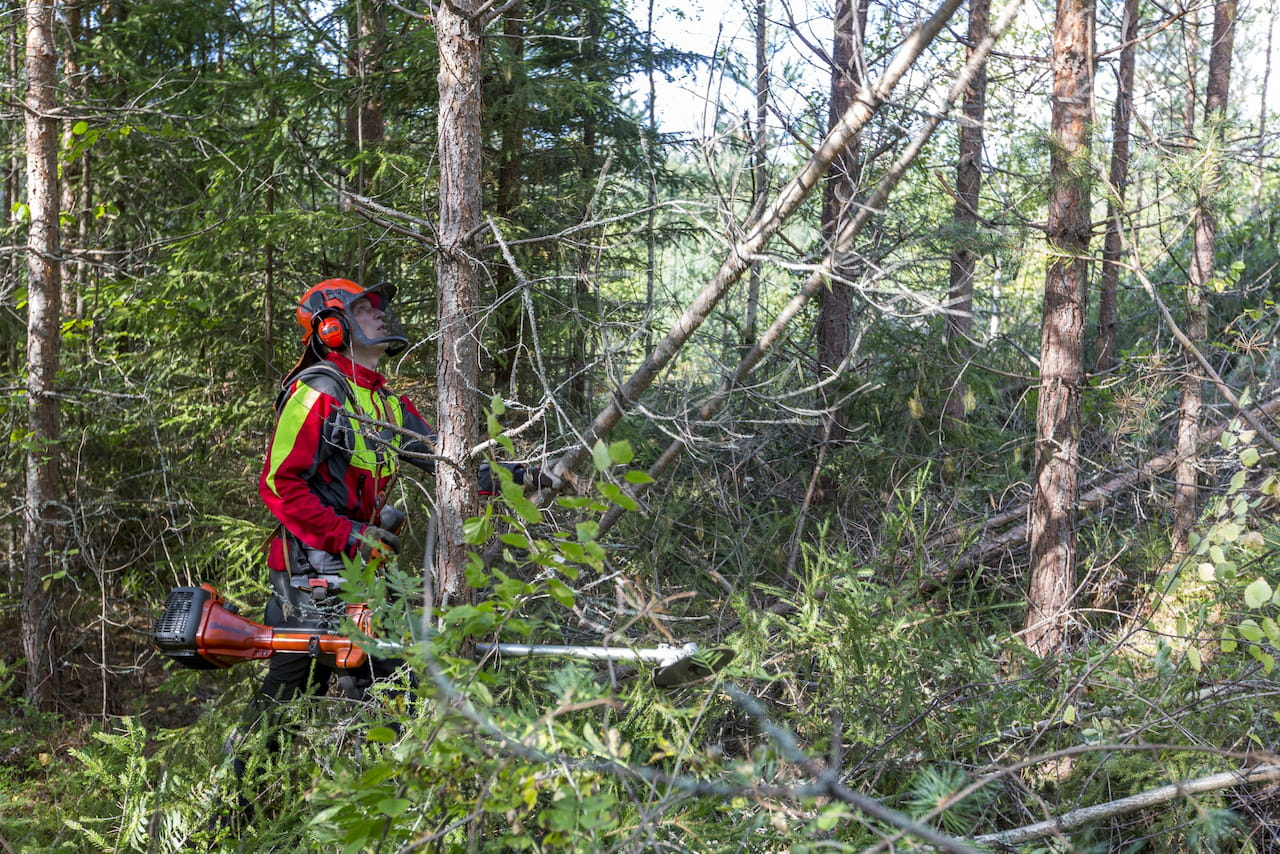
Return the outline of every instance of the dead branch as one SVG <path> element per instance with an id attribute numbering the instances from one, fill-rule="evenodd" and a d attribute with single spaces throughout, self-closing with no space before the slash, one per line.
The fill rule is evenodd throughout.
<path id="1" fill-rule="evenodd" d="M 806 280 L 803 286 L 742 358 L 734 372 L 701 407 L 698 416 L 700 421 L 707 421 L 718 412 L 735 390 L 740 387 L 781 337 L 784 330 L 812 297 L 821 291 L 870 218 L 888 199 L 899 181 L 941 123 L 946 114 L 964 93 L 986 60 L 994 44 L 1015 19 L 1022 0 L 1013 0 L 1008 5 L 997 24 L 977 47 L 948 90 L 941 109 L 920 130 L 879 183 L 873 193 L 837 235 L 830 250 Z M 685 448 L 687 440 L 674 439 L 646 472 L 655 482 L 671 467 Z M 621 516 L 622 508 L 613 504 L 601 519 L 598 535 L 603 536 Z M 646 490 L 643 484 L 632 489 L 632 497 L 636 498 Z"/>
<path id="2" fill-rule="evenodd" d="M 1026 518 L 1028 510 L 1026 504 L 987 519 L 983 526 L 979 544 L 944 566 L 935 566 L 922 586 L 929 590 L 952 574 L 981 564 L 1000 554 L 1026 545 L 1029 525 L 1025 522 L 999 535 L 991 536 L 992 532 L 1018 518 Z M 1117 495 L 1135 488 L 1176 467 L 1181 458 L 1177 453 L 1171 452 L 1156 457 L 1085 492 L 1078 500 L 1078 510 L 1081 514 L 1100 509 Z M 1259 417 L 1271 418 L 1280 412 L 1280 396 L 1249 410 L 1248 423 L 1255 423 Z M 963 536 L 962 526 L 953 526 L 926 543 L 926 548 L 936 548 L 954 544 Z M 1218 442 L 1230 424 L 1230 420 L 1218 425 L 1202 435 L 1199 453 Z"/>
<path id="3" fill-rule="evenodd" d="M 1141 793 L 1102 804 L 1080 808 L 1055 818 L 1018 828 L 974 837 L 972 842 L 981 845 L 1012 846 L 1043 838 L 1073 831 L 1093 822 L 1103 820 L 1178 799 L 1241 785 L 1280 780 L 1280 765 L 1270 764 L 1237 771 L 1223 772 L 1158 787 Z"/>

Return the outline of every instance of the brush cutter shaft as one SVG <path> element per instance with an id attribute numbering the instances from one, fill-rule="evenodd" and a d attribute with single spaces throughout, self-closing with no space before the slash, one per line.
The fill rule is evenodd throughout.
<path id="1" fill-rule="evenodd" d="M 643 661 L 656 663 L 663 666 L 694 655 L 698 649 L 696 643 L 687 643 L 680 647 L 662 646 L 654 648 L 602 647 L 558 645 L 535 645 L 508 643 L 478 643 L 475 648 L 480 652 L 495 651 L 503 655 L 518 656 L 542 655 L 593 660 L 626 661 Z"/>

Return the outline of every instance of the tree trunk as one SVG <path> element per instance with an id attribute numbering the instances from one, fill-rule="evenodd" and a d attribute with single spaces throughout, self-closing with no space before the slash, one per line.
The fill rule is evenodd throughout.
<path id="1" fill-rule="evenodd" d="M 1206 88 L 1204 129 L 1205 173 L 1198 189 L 1193 228 L 1193 245 L 1187 290 L 1187 313 L 1184 332 L 1196 349 L 1201 349 L 1207 333 L 1209 311 L 1208 290 L 1214 271 L 1217 224 L 1212 206 L 1221 182 L 1219 167 L 1222 130 L 1219 125 L 1227 104 L 1237 0 L 1224 0 L 1215 5 L 1213 35 Z M 1171 548 L 1175 559 L 1188 553 L 1190 536 L 1198 515 L 1199 437 L 1205 375 L 1203 368 L 1188 354 L 1185 361 L 1184 376 L 1179 412 L 1178 450 L 1182 459 L 1175 473 L 1174 520 Z"/>
<path id="2" fill-rule="evenodd" d="M 56 565 L 54 513 L 57 507 L 59 413 L 55 387 L 60 345 L 60 263 L 57 168 L 58 124 L 55 115 L 56 55 L 52 0 L 30 0 L 27 4 L 25 134 L 29 220 L 27 251 L 28 291 L 27 391 L 29 410 L 26 478 L 23 592 L 21 611 L 23 651 L 27 661 L 25 697 L 38 709 L 49 709 L 56 694 L 56 646 L 49 585 Z"/>
<path id="3" fill-rule="evenodd" d="M 357 194 L 366 195 L 372 192 L 370 175 L 374 170 L 364 155 L 385 140 L 385 122 L 382 108 L 381 79 L 387 42 L 386 10 L 384 0 L 355 0 L 353 16 L 349 21 L 347 75 L 355 81 L 355 91 L 347 107 L 346 120 L 347 140 L 358 157 L 355 169 L 349 176 Z M 367 277 L 376 275 L 364 234 L 358 231 L 355 265 L 357 280 L 364 282 Z"/>
<path id="4" fill-rule="evenodd" d="M 950 285 L 946 323 L 948 349 L 957 365 L 957 373 L 944 407 L 947 422 L 957 425 L 964 422 L 966 414 L 964 373 L 970 350 L 969 342 L 973 326 L 973 280 L 976 264 L 976 243 L 982 172 L 983 128 L 987 77 L 984 64 L 966 93 L 963 110 L 965 119 L 959 131 L 959 156 L 956 175 L 956 198 L 953 217 L 959 238 L 955 242 L 950 261 Z M 986 35 L 989 25 L 989 0 L 971 0 L 968 30 L 968 52 L 971 56 Z"/>
<path id="5" fill-rule="evenodd" d="M 1092 116 L 1094 9 L 1092 0 L 1058 0 L 1053 42 L 1054 91 L 1051 125 L 1050 191 L 1047 232 L 1050 261 L 1046 276 L 1037 421 L 1035 488 L 1031 513 L 1030 587 L 1024 639 L 1032 651 L 1044 656 L 1058 648 L 1065 639 L 1076 575 L 1075 505 L 1078 493 L 1078 475 L 1080 400 L 1084 375 L 1082 341 L 1087 294 L 1090 192 L 1088 181 L 1089 129 Z"/>
<path id="6" fill-rule="evenodd" d="M 83 260 L 73 260 L 79 253 L 81 259 L 87 246 L 89 191 L 88 180 L 89 174 L 87 153 L 73 159 L 64 160 L 61 165 L 60 196 L 59 207 L 77 227 L 60 236 L 64 249 L 71 243 L 70 250 L 60 263 L 61 317 L 81 319 L 83 315 L 84 286 L 83 275 L 85 268 Z M 83 86 L 79 65 L 79 55 L 84 34 L 83 23 L 83 0 L 71 0 L 64 4 L 64 35 L 61 73 L 70 99 L 74 101 L 84 97 Z M 62 148 L 70 149 L 75 140 L 73 125 L 67 122 L 61 129 Z"/>
<path id="7" fill-rule="evenodd" d="M 1124 0 L 1121 47 L 1117 72 L 1117 94 L 1113 117 L 1112 147 L 1109 174 L 1108 198 L 1102 268 L 1100 278 L 1095 363 L 1095 371 L 1100 374 L 1110 372 L 1116 365 L 1116 339 L 1118 324 L 1118 287 L 1123 249 L 1122 218 L 1124 214 L 1130 150 L 1130 132 L 1137 34 L 1138 0 Z"/>
<path id="8" fill-rule="evenodd" d="M 757 217 L 767 203 L 768 185 L 768 163 L 767 132 L 770 91 L 770 80 L 767 56 L 767 0 L 756 0 L 754 33 L 755 41 L 755 82 L 756 112 L 752 156 L 753 189 L 752 218 Z M 761 274 L 761 262 L 754 262 L 749 272 L 748 290 L 741 335 L 741 348 L 744 354 L 749 351 L 757 336 Z"/>
<path id="9" fill-rule="evenodd" d="M 500 89 L 493 100 L 506 103 L 500 131 L 501 147 L 498 155 L 497 180 L 494 213 L 499 221 L 509 221 L 515 218 L 521 203 L 524 124 L 523 100 L 524 72 L 524 7 L 522 2 L 515 2 L 503 15 L 503 47 L 510 54 L 505 63 L 504 74 L 495 75 L 495 87 Z M 515 274 L 508 264 L 497 264 L 494 271 L 495 293 L 494 320 L 495 330 L 493 380 L 495 389 L 509 388 L 514 393 L 514 370 L 519 354 L 523 307 L 520 300 L 511 298 L 517 284 Z"/>
<path id="10" fill-rule="evenodd" d="M 438 292 L 437 416 L 439 431 L 437 452 L 445 461 L 437 467 L 439 530 L 435 567 L 438 605 L 445 606 L 467 601 L 470 590 L 463 581 L 468 549 L 464 540 L 464 521 L 478 513 L 479 504 L 471 473 L 470 449 L 479 442 L 478 402 L 475 396 L 479 375 L 479 297 L 476 265 L 478 235 L 481 224 L 481 30 L 473 2 L 442 3 L 435 16 L 439 54 L 439 99 L 438 122 L 440 182 Z"/>
<path id="11" fill-rule="evenodd" d="M 829 124 L 833 128 L 866 86 L 866 66 L 862 48 L 869 0 L 836 0 Z M 850 283 L 857 274 L 855 265 L 843 257 L 834 269 L 827 288 L 820 294 L 816 327 L 819 381 L 828 379 L 831 373 L 840 370 L 850 352 L 852 337 L 853 289 Z M 824 241 L 829 247 L 854 213 L 861 176 L 860 133 L 833 160 L 825 183 L 822 216 Z M 833 408 L 836 403 L 828 401 L 821 435 L 825 439 L 843 439 L 847 424 Z M 828 386 L 824 385 L 822 394 L 826 399 Z"/>

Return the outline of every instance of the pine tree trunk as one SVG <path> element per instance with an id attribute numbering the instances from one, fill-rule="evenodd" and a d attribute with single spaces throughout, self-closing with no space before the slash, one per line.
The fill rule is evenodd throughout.
<path id="1" fill-rule="evenodd" d="M 524 80 L 524 4 L 518 0 L 503 13 L 503 45 L 510 57 L 506 62 L 506 73 L 495 76 L 494 86 L 499 89 L 492 100 L 506 102 L 500 134 L 501 146 L 498 155 L 497 178 L 494 213 L 499 222 L 510 221 L 516 217 L 522 200 L 524 119 L 522 104 Z M 514 393 L 514 369 L 519 357 L 523 306 L 520 300 L 512 298 L 517 278 L 509 265 L 502 263 L 495 266 L 494 349 L 493 383 L 496 390 Z"/>
<path id="2" fill-rule="evenodd" d="M 868 0 L 837 0 L 832 59 L 832 75 L 829 125 L 834 126 L 854 102 L 858 94 L 866 85 L 866 70 L 862 47 L 868 9 Z M 835 269 L 826 289 L 820 294 L 816 333 L 819 381 L 828 379 L 832 372 L 840 370 L 849 355 L 852 341 L 853 289 L 850 283 L 857 274 L 854 265 L 843 259 Z M 825 183 L 822 225 L 825 243 L 831 246 L 847 221 L 854 215 L 861 174 L 860 135 L 835 156 Z M 837 411 L 829 411 L 822 427 L 822 439 L 844 439 L 846 423 Z M 824 386 L 823 397 L 839 397 L 839 393 L 829 394 Z"/>
<path id="3" fill-rule="evenodd" d="M 951 254 L 948 311 L 946 316 L 948 349 L 957 364 L 957 373 L 944 408 L 947 420 L 954 424 L 963 423 L 966 413 L 964 372 L 970 350 L 969 342 L 973 327 L 973 280 L 976 264 L 976 239 L 982 172 L 983 128 L 987 77 L 984 64 L 966 93 L 963 110 L 966 121 L 960 127 L 958 160 L 956 176 L 956 200 L 953 217 L 959 238 Z M 968 33 L 968 49 L 970 56 L 988 32 L 989 0 L 971 0 Z"/>
<path id="4" fill-rule="evenodd" d="M 1109 192 L 1103 254 L 1103 264 L 1100 277 L 1095 363 L 1095 371 L 1100 374 L 1110 372 L 1116 365 L 1116 338 L 1118 326 L 1118 308 L 1117 299 L 1122 245 L 1121 218 L 1124 214 L 1130 151 L 1130 132 L 1137 35 L 1138 0 L 1125 0 L 1123 9 L 1122 40 L 1117 72 L 1117 94 L 1113 117 L 1112 149 L 1109 171 Z"/>
<path id="5" fill-rule="evenodd" d="M 26 463 L 26 479 L 23 593 L 21 610 L 23 651 L 27 661 L 25 697 L 38 709 L 49 709 L 56 694 L 56 642 L 48 583 L 56 565 L 54 513 L 57 505 L 59 414 L 55 388 L 60 346 L 60 263 L 57 168 L 58 124 L 55 118 L 56 55 L 52 0 L 30 0 L 27 5 L 25 134 L 29 223 L 27 252 L 28 294 L 27 388 L 29 411 L 29 446 Z"/>
<path id="6" fill-rule="evenodd" d="M 770 78 L 767 57 L 767 29 L 766 0 L 756 0 L 754 33 L 755 43 L 755 81 L 756 113 L 752 152 L 753 196 L 751 211 L 753 220 L 763 210 L 767 200 L 768 186 L 768 161 L 767 134 L 770 91 Z M 752 263 L 749 273 L 748 290 L 741 334 L 741 349 L 744 354 L 750 350 L 757 336 L 761 280 L 761 263 Z"/>
<path id="7" fill-rule="evenodd" d="M 364 195 L 373 193 L 372 174 L 376 170 L 365 155 L 385 141 L 385 122 L 380 87 L 387 43 L 387 20 L 384 0 L 357 0 L 349 20 L 347 73 L 355 82 L 355 91 L 346 113 L 346 130 L 348 142 L 359 158 L 356 168 L 350 173 L 350 184 L 356 193 Z M 361 230 L 358 234 L 354 266 L 357 280 L 364 282 L 369 277 L 378 275 L 367 239 Z"/>
<path id="8" fill-rule="evenodd" d="M 1080 401 L 1084 376 L 1082 341 L 1087 294 L 1090 192 L 1088 183 L 1089 129 L 1092 111 L 1094 9 L 1092 0 L 1058 0 L 1053 45 L 1054 90 L 1051 126 L 1051 175 L 1047 233 L 1050 256 L 1044 300 L 1036 448 L 1036 481 L 1031 513 L 1031 574 L 1024 639 L 1033 651 L 1044 656 L 1058 648 L 1066 637 L 1076 572 L 1075 506 L 1078 494 L 1078 477 Z"/>
<path id="9" fill-rule="evenodd" d="M 1217 224 L 1212 205 L 1221 183 L 1219 168 L 1221 129 L 1219 125 L 1227 104 L 1237 0 L 1224 0 L 1215 5 L 1213 36 L 1206 89 L 1204 129 L 1206 171 L 1199 188 L 1193 227 L 1193 245 L 1187 290 L 1187 315 L 1184 328 L 1185 336 L 1200 350 L 1207 334 L 1209 312 L 1208 293 L 1214 270 Z M 1179 412 L 1178 449 L 1182 459 L 1175 473 L 1174 522 L 1171 549 L 1175 558 L 1189 552 L 1190 536 L 1198 515 L 1199 440 L 1205 373 L 1196 360 L 1187 356 Z"/>
<path id="10" fill-rule="evenodd" d="M 459 604 L 467 600 L 470 592 L 464 581 L 467 552 L 463 530 L 465 519 L 477 515 L 479 507 L 469 455 L 479 438 L 478 402 L 475 396 L 479 376 L 477 238 L 481 222 L 481 33 L 472 2 L 441 4 L 435 17 L 439 51 L 439 100 L 438 123 L 440 174 L 438 293 L 437 417 L 439 425 L 438 454 L 448 461 L 437 466 L 439 533 L 435 570 L 439 605 Z"/>

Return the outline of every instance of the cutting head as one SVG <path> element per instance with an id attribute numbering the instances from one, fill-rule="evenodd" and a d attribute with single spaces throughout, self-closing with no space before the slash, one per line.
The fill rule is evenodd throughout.
<path id="1" fill-rule="evenodd" d="M 653 678 L 656 686 L 665 688 L 683 685 L 712 675 L 727 666 L 735 656 L 734 650 L 726 647 L 716 647 L 703 650 L 699 649 L 692 643 L 681 650 L 682 654 L 659 666 L 654 672 Z"/>

